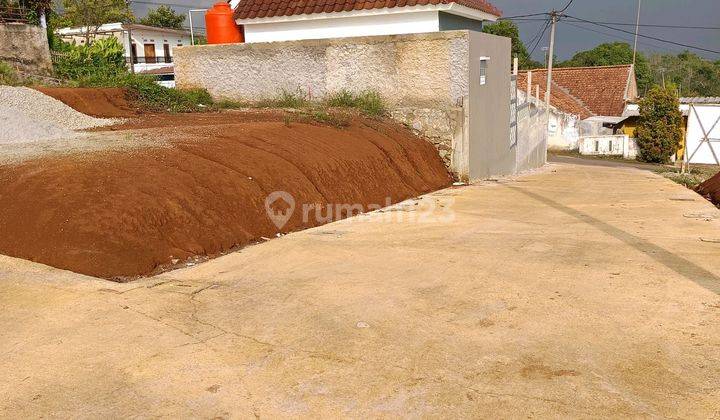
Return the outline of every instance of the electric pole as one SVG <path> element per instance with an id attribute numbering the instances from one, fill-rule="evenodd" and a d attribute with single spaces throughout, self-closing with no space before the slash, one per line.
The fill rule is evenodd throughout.
<path id="1" fill-rule="evenodd" d="M 636 61 L 637 44 L 638 40 L 639 26 L 640 17 L 641 3 L 642 0 L 638 0 L 637 14 L 636 21 L 636 27 L 634 39 L 633 58 L 632 64 L 634 69 Z"/>
<path id="2" fill-rule="evenodd" d="M 546 91 L 546 95 L 545 99 L 546 105 L 549 109 L 550 103 L 551 94 L 552 74 L 554 53 L 555 33 L 556 25 L 558 16 L 558 12 L 554 10 L 551 13 L 551 26 L 550 43 L 549 47 L 548 56 Z"/>
<path id="3" fill-rule="evenodd" d="M 135 72 L 134 63 L 135 57 L 133 45 L 134 45 L 132 34 L 132 26 L 133 22 L 129 19 L 125 19 L 127 27 L 128 40 L 129 56 L 129 63 L 130 71 L 133 75 Z M 127 4 L 128 10 L 131 10 L 132 5 L 132 1 L 128 1 Z"/>

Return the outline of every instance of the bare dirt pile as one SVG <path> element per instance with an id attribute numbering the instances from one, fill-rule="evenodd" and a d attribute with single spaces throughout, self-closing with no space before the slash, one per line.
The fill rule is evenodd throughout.
<path id="1" fill-rule="evenodd" d="M 696 189 L 699 194 L 705 197 L 717 206 L 720 206 L 720 171 L 717 174 L 700 184 Z"/>
<path id="2" fill-rule="evenodd" d="M 120 88 L 68 88 L 46 87 L 36 87 L 35 89 L 62 102 L 72 108 L 84 114 L 96 117 L 109 118 L 127 118 L 135 116 L 140 113 L 138 109 L 132 106 L 128 99 L 127 90 Z"/>
<path id="3" fill-rule="evenodd" d="M 451 180 L 434 147 L 393 124 L 358 119 L 345 129 L 297 123 L 263 122 L 158 129 L 156 133 L 172 143 L 169 147 L 51 157 L 0 168 L 0 253 L 27 259 L 89 275 L 122 280 L 159 271 L 198 255 L 212 256 L 275 234 L 318 225 L 324 222 L 312 216 L 303 222 L 303 204 L 360 204 L 365 210 L 370 205 L 392 203 L 448 186 Z M 266 197 L 274 191 L 287 191 L 295 201 L 294 211 L 285 225 L 278 229 L 266 213 Z"/>

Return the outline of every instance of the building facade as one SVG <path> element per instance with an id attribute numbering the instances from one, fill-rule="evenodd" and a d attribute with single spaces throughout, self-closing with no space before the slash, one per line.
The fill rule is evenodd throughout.
<path id="1" fill-rule="evenodd" d="M 471 0 L 457 1 L 431 0 L 422 5 L 399 5 L 402 3 L 380 0 L 363 2 L 357 1 L 350 1 L 339 4 L 328 0 L 311 1 L 303 0 L 291 4 L 264 0 L 232 0 L 231 5 L 235 10 L 236 22 L 244 27 L 245 41 L 249 43 L 317 39 L 323 39 L 380 35 L 392 35 L 436 32 L 450 30 L 470 30 L 480 32 L 484 21 L 496 21 L 501 14 L 499 10 L 484 0 Z"/>
<path id="2" fill-rule="evenodd" d="M 174 49 L 179 46 L 191 45 L 190 35 L 188 31 L 154 27 L 137 24 L 109 23 L 101 26 L 95 31 L 91 31 L 92 38 L 100 38 L 115 37 L 124 47 L 127 65 L 133 65 L 134 71 L 141 73 L 150 72 L 154 74 L 172 74 Z M 56 31 L 57 35 L 65 41 L 77 44 L 82 44 L 86 42 L 87 27 L 77 27 L 75 28 L 61 28 Z"/>

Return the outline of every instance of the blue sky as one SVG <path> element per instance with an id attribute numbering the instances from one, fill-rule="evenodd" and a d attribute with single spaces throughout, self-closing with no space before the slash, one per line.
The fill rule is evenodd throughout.
<path id="1" fill-rule="evenodd" d="M 720 27 L 720 0 L 642 0 L 641 24 Z M 632 45 L 633 35 L 619 33 L 610 29 L 587 24 L 580 24 L 584 29 L 564 23 L 559 23 L 556 35 L 556 56 L 560 59 L 567 59 L 576 52 L 589 49 L 603 42 L 626 41 Z M 635 23 L 637 0 L 574 0 L 566 13 L 572 16 L 593 21 Z M 720 51 L 720 30 L 707 30 L 652 28 L 641 28 L 639 33 L 685 44 L 694 45 L 717 51 Z M 502 10 L 505 17 L 544 12 L 554 9 L 562 9 L 569 0 L 489 0 Z M 639 49 L 645 51 L 680 52 L 684 48 L 652 40 L 639 38 Z M 522 38 L 526 44 L 537 34 L 543 24 L 540 20 L 530 22 L 518 22 Z M 542 62 L 543 56 L 541 48 L 549 43 L 549 30 L 533 55 Z M 693 51 L 703 56 L 715 60 L 720 60 L 720 54 Z M 623 26 L 620 28 L 633 32 L 635 27 Z M 608 35 L 593 32 L 587 29 L 607 33 Z"/>
<path id="2" fill-rule="evenodd" d="M 649 24 L 720 27 L 720 0 L 643 0 L 641 23 Z M 608 29 L 586 24 L 577 25 L 587 28 L 583 29 L 560 22 L 556 34 L 556 54 L 559 59 L 566 59 L 572 56 L 575 52 L 589 49 L 601 43 L 625 40 L 632 44 L 632 35 L 619 33 Z M 637 4 L 637 0 L 575 0 L 565 13 L 585 20 L 634 23 Z M 713 50 L 720 50 L 720 30 L 706 30 L 651 28 L 642 28 L 640 33 L 681 43 L 700 46 Z M 554 8 L 561 9 L 569 0 L 488 0 L 503 11 L 504 16 L 511 16 L 545 12 Z M 189 8 L 209 8 L 216 0 L 174 0 L 167 2 L 156 0 L 137 0 L 132 3 L 136 16 L 141 17 L 145 15 L 149 7 L 155 7 L 159 4 L 167 4 L 178 12 L 186 14 Z M 644 51 L 679 52 L 684 48 L 650 40 L 640 39 L 639 48 Z M 522 38 L 526 44 L 538 33 L 543 23 L 539 21 L 518 22 Z M 543 57 L 542 47 L 548 44 L 547 32 L 534 53 L 536 59 L 542 61 Z M 713 60 L 720 60 L 720 54 L 695 52 Z M 203 15 L 199 13 L 193 16 L 199 25 L 204 26 Z M 635 29 L 629 25 L 622 28 L 631 32 Z M 607 35 L 589 30 L 609 33 Z"/>

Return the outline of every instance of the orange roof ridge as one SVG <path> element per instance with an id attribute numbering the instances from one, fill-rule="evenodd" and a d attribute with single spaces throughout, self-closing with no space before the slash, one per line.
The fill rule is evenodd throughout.
<path id="1" fill-rule="evenodd" d="M 263 0 L 241 0 L 235 9 L 234 15 L 235 19 L 248 19 L 317 14 L 375 9 L 383 9 L 430 5 L 450 4 L 455 3 L 459 5 L 478 10 L 498 17 L 502 16 L 502 12 L 487 0 L 410 0 L 404 1 L 386 0 Z"/>
<path id="2" fill-rule="evenodd" d="M 621 68 L 628 67 L 628 68 L 632 66 L 632 64 L 621 64 L 617 65 L 593 66 L 571 67 L 553 67 L 553 72 L 557 71 L 572 70 L 598 69 L 613 68 Z M 519 72 L 536 71 L 541 71 L 546 72 L 548 68 L 536 68 L 529 70 L 522 70 Z"/>

